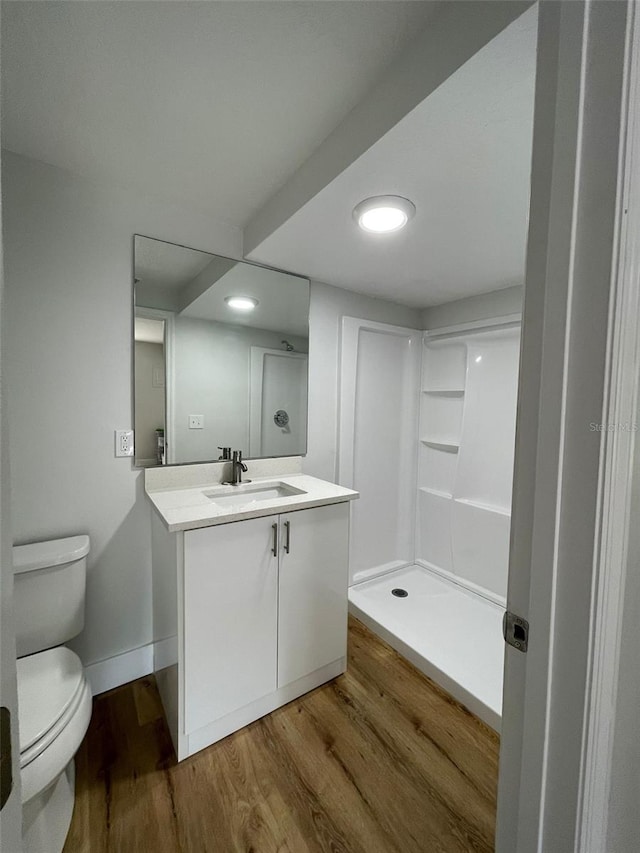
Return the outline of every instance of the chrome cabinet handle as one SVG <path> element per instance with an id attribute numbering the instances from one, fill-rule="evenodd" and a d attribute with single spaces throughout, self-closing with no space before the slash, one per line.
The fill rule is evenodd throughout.
<path id="1" fill-rule="evenodd" d="M 284 548 L 285 553 L 289 554 L 290 550 L 290 522 L 285 520 L 284 524 L 286 532 L 286 537 L 285 541 Z"/>
<path id="2" fill-rule="evenodd" d="M 272 526 L 273 535 L 272 554 L 277 557 L 278 547 L 278 526 L 276 522 Z"/>

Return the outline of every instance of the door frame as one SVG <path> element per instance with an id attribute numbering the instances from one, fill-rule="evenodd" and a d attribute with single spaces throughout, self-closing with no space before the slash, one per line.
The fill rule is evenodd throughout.
<path id="1" fill-rule="evenodd" d="M 6 364 L 6 322 L 2 214 L 2 197 L 0 192 L 0 705 L 8 709 L 10 716 L 10 746 L 11 791 L 0 812 L 0 849 L 15 851 L 21 850 L 22 820 L 18 703 L 15 633 L 13 615 L 13 574 L 10 487 L 10 456 L 8 430 Z M 0 174 L 0 191 L 2 184 L 2 178 Z"/>
<path id="2" fill-rule="evenodd" d="M 616 229 L 617 251 L 613 271 L 614 292 L 610 320 L 610 340 L 606 423 L 622 427 L 603 433 L 603 458 L 599 544 L 594 576 L 587 700 L 585 711 L 584 751 L 579 803 L 578 848 L 583 853 L 606 850 L 616 714 L 620 675 L 624 605 L 627 573 L 637 565 L 636 542 L 631 541 L 631 518 L 634 483 L 637 474 L 636 439 L 640 425 L 636 422 L 640 389 L 640 16 L 634 6 L 628 32 L 628 65 L 624 91 L 626 118 L 621 135 L 621 166 Z"/>
<path id="3" fill-rule="evenodd" d="M 629 477 L 615 478 L 630 467 L 635 432 L 607 428 L 619 418 L 633 418 L 640 361 L 638 357 L 638 188 L 631 217 L 631 177 L 638 168 L 638 154 L 632 144 L 637 105 L 632 115 L 629 88 L 638 93 L 638 28 L 631 0 L 553 3 L 543 0 L 540 4 L 531 199 L 517 424 L 508 609 L 530 620 L 529 648 L 526 655 L 507 645 L 496 842 L 497 853 L 569 850 L 596 853 L 605 849 L 612 742 L 610 720 L 619 659 L 619 634 L 630 496 Z"/>
<path id="4" fill-rule="evenodd" d="M 132 428 L 135 428 L 135 409 L 136 405 L 135 382 L 135 317 L 160 320 L 164 320 L 164 337 L 163 348 L 165 367 L 165 464 L 176 464 L 174 442 L 176 431 L 175 390 L 175 313 L 166 310 L 134 305 L 133 316 L 134 329 L 132 338 L 133 342 L 132 361 Z"/>

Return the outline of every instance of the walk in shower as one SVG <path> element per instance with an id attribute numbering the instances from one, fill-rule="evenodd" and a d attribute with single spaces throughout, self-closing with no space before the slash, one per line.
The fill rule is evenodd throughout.
<path id="1" fill-rule="evenodd" d="M 423 332 L 349 318 L 343 320 L 340 400 L 339 483 L 358 489 L 362 498 L 353 505 L 350 593 L 350 611 L 496 730 L 501 726 L 503 647 L 501 624 L 506 596 L 519 351 L 520 317 L 511 315 L 459 326 Z"/>

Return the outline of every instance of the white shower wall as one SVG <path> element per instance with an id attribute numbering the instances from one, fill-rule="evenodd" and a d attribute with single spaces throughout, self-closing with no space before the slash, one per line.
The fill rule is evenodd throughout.
<path id="1" fill-rule="evenodd" d="M 506 595 L 519 352 L 519 324 L 513 323 L 504 327 L 425 337 L 420 425 L 420 449 L 416 527 L 416 562 L 503 604 Z"/>
<path id="2" fill-rule="evenodd" d="M 417 397 L 419 377 L 421 333 L 414 330 L 352 318 L 343 318 L 342 333 L 338 480 L 341 484 L 359 490 L 360 498 L 352 508 L 351 524 L 350 583 L 357 583 L 370 576 L 411 564 L 414 558 L 414 528 L 416 473 Z"/>
<path id="3" fill-rule="evenodd" d="M 193 462 L 206 461 L 219 456 L 218 446 L 228 446 L 240 449 L 248 456 L 250 444 L 249 425 L 251 351 L 253 346 L 282 351 L 282 333 L 266 330 L 199 319 L 178 315 L 175 320 L 174 355 L 175 392 L 173 398 L 173 439 L 169 436 L 170 461 Z M 308 350 L 308 339 L 288 335 L 298 353 Z M 204 419 L 204 428 L 195 430 L 189 427 L 190 414 L 201 414 Z M 306 430 L 306 422 L 299 431 Z"/>
<path id="4" fill-rule="evenodd" d="M 511 317 L 492 325 L 423 333 L 404 328 L 345 317 L 342 326 L 338 482 L 358 490 L 361 498 L 352 507 L 351 585 L 414 562 L 502 605 L 506 596 L 519 354 L 520 323 Z"/>

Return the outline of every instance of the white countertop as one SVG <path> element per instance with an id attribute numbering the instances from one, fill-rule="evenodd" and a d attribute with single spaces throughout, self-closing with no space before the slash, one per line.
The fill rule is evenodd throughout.
<path id="1" fill-rule="evenodd" d="M 220 490 L 220 482 L 214 482 L 191 487 L 146 489 L 148 497 L 169 531 L 174 532 L 199 528 L 342 502 L 359 498 L 358 492 L 303 474 L 288 474 L 284 476 L 252 477 L 250 483 L 243 484 L 250 488 L 272 484 L 282 484 L 305 492 L 288 496 L 256 500 L 255 492 L 247 494 L 247 504 L 227 506 L 219 505 L 205 493 Z M 229 486 L 224 489 L 224 493 L 241 495 L 242 487 Z"/>

